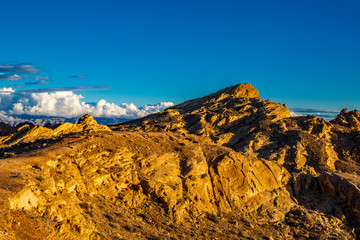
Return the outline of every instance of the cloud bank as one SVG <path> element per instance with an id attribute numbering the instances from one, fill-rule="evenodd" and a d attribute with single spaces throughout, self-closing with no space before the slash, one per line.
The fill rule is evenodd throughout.
<path id="1" fill-rule="evenodd" d="M 35 92 L 17 91 L 12 88 L 0 88 L 0 121 L 10 121 L 14 119 L 19 115 L 47 116 L 66 117 L 78 117 L 86 113 L 93 115 L 95 117 L 102 117 L 123 118 L 132 119 L 142 117 L 163 110 L 174 105 L 170 102 L 165 102 L 155 105 L 147 105 L 140 107 L 138 107 L 131 103 L 130 104 L 124 103 L 119 105 L 112 103 L 110 103 L 103 99 L 100 100 L 96 103 L 87 103 L 83 101 L 84 97 L 71 91 L 66 91 L 44 92 Z"/>

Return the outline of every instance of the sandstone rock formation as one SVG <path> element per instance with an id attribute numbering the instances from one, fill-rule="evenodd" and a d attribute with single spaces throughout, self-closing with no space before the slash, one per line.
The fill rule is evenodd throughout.
<path id="1" fill-rule="evenodd" d="M 2 236 L 7 239 L 32 239 L 41 238 L 88 239 L 119 238 L 130 239 L 175 237 L 186 238 L 192 237 L 206 239 L 210 237 L 224 237 L 233 239 L 255 235 L 260 237 L 273 236 L 288 238 L 296 237 L 288 225 L 288 221 L 298 222 L 294 216 L 289 216 L 289 212 L 297 211 L 311 219 L 316 217 L 321 223 L 320 227 L 333 229 L 333 236 L 351 236 L 346 231 L 346 226 L 322 214 L 309 212 L 299 206 L 286 188 L 290 175 L 285 169 L 269 161 L 247 157 L 228 148 L 206 143 L 201 137 L 189 136 L 181 136 L 171 133 L 153 133 L 105 132 L 101 134 L 88 132 L 75 134 L 37 152 L 30 151 L 18 157 L 9 158 L 1 162 L 0 193 L 4 202 L 1 205 Z"/>
<path id="2" fill-rule="evenodd" d="M 51 128 L 23 126 L 16 133 L 0 138 L 0 239 L 354 239 L 360 236 L 359 146 L 360 142 L 357 111 L 342 111 L 336 119 L 330 122 L 314 116 L 291 117 L 288 109 L 284 105 L 261 99 L 257 90 L 251 84 L 240 84 L 201 98 L 188 101 L 156 114 L 123 124 L 108 127 L 100 125 L 89 115 L 82 116 L 76 124 L 64 123 Z"/>
<path id="3" fill-rule="evenodd" d="M 241 147 L 237 145 L 248 135 L 251 135 L 260 128 L 264 128 L 280 119 L 286 118 L 290 118 L 290 113 L 285 105 L 275 103 L 271 101 L 261 99 L 259 94 L 256 88 L 249 84 L 242 84 L 224 89 L 205 97 L 192 100 L 183 103 L 172 107 L 162 112 L 150 115 L 144 118 L 128 122 L 120 125 L 112 126 L 112 130 L 122 130 L 145 131 L 149 132 L 158 131 L 168 131 L 187 134 L 195 134 L 207 137 L 217 144 L 237 148 Z"/>
<path id="4" fill-rule="evenodd" d="M 273 163 L 256 159 L 249 159 L 229 149 L 215 145 L 199 144 L 200 139 L 192 139 L 180 138 L 173 134 L 142 134 L 112 133 L 99 135 L 85 134 L 70 142 L 64 140 L 52 147 L 51 151 L 44 149 L 31 157 L 32 153 L 2 163 L 3 176 L 2 183 L 11 181 L 14 187 L 2 190 L 2 196 L 6 196 L 10 202 L 5 207 L 10 215 L 25 214 L 23 217 L 37 216 L 53 226 L 53 230 L 48 236 L 53 234 L 67 238 L 85 239 L 110 232 L 115 234 L 117 227 L 109 227 L 106 218 L 115 218 L 113 209 L 130 209 L 129 214 L 134 210 L 142 222 L 153 221 L 148 219 L 164 212 L 173 224 L 190 223 L 204 215 L 216 216 L 230 214 L 236 214 L 254 218 L 259 215 L 266 222 L 270 214 L 273 221 L 280 221 L 294 203 L 287 200 L 290 196 L 285 187 L 289 178 L 287 171 Z M 10 226 L 7 232 L 11 233 L 17 226 L 8 221 L 5 226 Z M 274 201 L 285 205 L 277 210 L 272 205 Z M 111 208 L 102 213 L 99 209 L 107 203 Z M 97 221 L 105 225 L 98 228 Z M 105 213 L 114 217 L 105 217 Z M 146 211 L 153 211 L 154 216 Z M 256 212 L 261 207 L 261 212 Z M 91 142 L 87 141 L 91 137 Z"/>
<path id="5" fill-rule="evenodd" d="M 350 161 L 344 157 L 350 151 L 356 163 L 360 163 L 357 158 L 359 154 L 357 144 L 344 143 L 351 137 L 358 143 L 360 115 L 356 110 L 348 113 L 344 110 L 335 120 L 328 122 L 324 119 L 313 116 L 290 117 L 290 112 L 284 105 L 261 99 L 256 89 L 251 84 L 240 84 L 225 89 L 205 97 L 188 101 L 147 117 L 110 127 L 114 130 L 126 130 L 152 132 L 170 131 L 182 134 L 194 134 L 206 137 L 211 141 L 217 144 L 232 148 L 249 156 L 255 156 L 274 161 L 292 171 L 316 174 L 329 170 L 331 171 L 338 170 L 346 171 L 346 167 L 340 166 L 343 160 Z M 348 150 L 343 152 L 344 148 Z"/>
<path id="6" fill-rule="evenodd" d="M 73 134 L 78 132 L 97 131 L 112 131 L 106 126 L 102 125 L 98 125 L 92 116 L 86 114 L 80 118 L 76 124 L 66 123 L 62 123 L 50 128 L 39 126 L 24 125 L 18 129 L 15 133 L 0 138 L 0 146 L 2 144 L 8 147 L 9 146 L 21 143 L 32 142 L 42 139 L 40 140 L 50 139 L 58 137 L 62 137 L 65 135 Z"/>
<path id="7" fill-rule="evenodd" d="M 332 123 L 347 127 L 347 128 L 354 129 L 360 131 L 360 113 L 356 110 L 355 110 L 348 112 L 348 110 L 347 109 L 343 109 L 340 113 L 335 119 L 331 121 Z"/>

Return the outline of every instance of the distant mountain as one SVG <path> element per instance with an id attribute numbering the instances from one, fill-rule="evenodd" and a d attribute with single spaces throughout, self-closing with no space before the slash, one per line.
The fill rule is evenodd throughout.
<path id="1" fill-rule="evenodd" d="M 2 122 L 0 122 L 0 136 L 6 136 L 11 134 L 15 132 L 16 132 L 17 128 L 16 130 L 16 127 L 14 127 Z"/>
<path id="2" fill-rule="evenodd" d="M 318 117 L 326 119 L 328 121 L 335 119 L 340 112 L 341 111 L 333 110 L 326 110 L 318 109 L 300 108 L 291 108 L 288 110 L 290 110 L 293 117 L 298 116 L 314 115 Z"/>
<path id="3" fill-rule="evenodd" d="M 12 126 L 6 123 L 2 122 L 0 122 L 0 136 L 6 136 L 14 133 L 17 132 L 18 129 L 25 125 L 29 125 L 30 127 L 34 127 L 34 124 L 29 122 L 23 122 L 19 123 L 15 126 Z"/>
<path id="4" fill-rule="evenodd" d="M 51 128 L 57 124 L 66 122 L 71 123 L 77 123 L 78 118 L 53 117 L 45 116 L 18 115 L 14 119 L 16 120 L 10 121 L 6 121 L 0 122 L 0 136 L 6 136 L 14 133 L 21 127 L 27 123 L 30 127 L 36 126 L 35 125 L 39 126 L 43 126 L 49 128 Z M 101 118 L 94 118 L 99 124 L 104 125 L 111 125 L 123 123 L 128 121 L 132 119 L 116 118 L 105 118 L 99 117 Z"/>
<path id="5" fill-rule="evenodd" d="M 66 118 L 67 117 L 46 116 L 23 115 L 22 115 L 15 115 L 17 116 L 13 116 L 15 120 L 9 121 L 3 121 L 4 124 L 9 125 L 12 127 L 14 127 L 21 123 L 26 122 L 31 123 L 35 125 L 46 126 L 52 126 L 56 124 L 65 122 L 74 123 L 77 121 L 78 117 Z M 95 117 L 96 121 L 100 124 L 105 125 L 111 125 L 121 123 L 132 120 L 133 119 L 117 118 L 109 118 L 101 117 L 97 118 Z M 0 125 L 1 128 L 4 128 L 3 125 Z"/>

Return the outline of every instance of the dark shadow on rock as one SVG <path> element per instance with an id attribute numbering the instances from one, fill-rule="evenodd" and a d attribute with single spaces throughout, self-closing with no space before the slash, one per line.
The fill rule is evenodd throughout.
<path id="1" fill-rule="evenodd" d="M 30 152 L 43 149 L 49 147 L 54 144 L 66 138 L 67 138 L 71 137 L 79 133 L 69 133 L 71 134 L 66 134 L 48 139 L 38 139 L 33 142 L 19 143 L 12 145 L 8 147 L 4 146 L 5 147 L 0 148 L 0 159 L 2 159 L 16 156 L 20 154 L 24 154 Z"/>
<path id="2" fill-rule="evenodd" d="M 359 187 L 360 179 L 355 175 L 344 173 L 335 173 L 325 172 L 317 177 L 310 174 L 293 174 L 288 186 L 288 189 L 291 195 L 297 200 L 298 204 L 310 210 L 316 210 L 328 216 L 337 218 L 351 228 L 354 228 L 354 232 L 357 237 L 357 239 L 360 238 L 360 191 Z"/>

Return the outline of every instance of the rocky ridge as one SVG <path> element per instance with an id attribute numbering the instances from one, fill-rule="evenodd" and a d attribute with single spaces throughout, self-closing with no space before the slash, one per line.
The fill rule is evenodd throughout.
<path id="1" fill-rule="evenodd" d="M 67 135 L 76 133 L 80 132 L 95 131 L 111 131 L 107 126 L 103 125 L 98 125 L 96 121 L 92 116 L 86 114 L 78 120 L 76 124 L 68 123 L 64 123 L 58 124 L 51 128 L 40 126 L 33 126 L 26 124 L 18 128 L 16 132 L 7 136 L 0 138 L 0 144 L 6 144 L 7 147 L 13 145 L 26 142 L 33 142 L 40 139 L 49 139 L 58 137 L 62 137 Z"/>
<path id="2" fill-rule="evenodd" d="M 98 125 L 90 115 L 85 115 L 75 124 L 65 123 L 49 128 L 24 126 L 15 133 L 0 139 L 0 193 L 1 197 L 0 238 L 5 239 L 213 239 L 354 239 L 359 236 L 360 215 L 359 164 L 359 132 L 352 116 L 359 120 L 355 111 L 350 112 L 344 111 L 332 122 L 313 116 L 292 117 L 285 105 L 261 99 L 257 89 L 249 84 L 240 84 L 201 98 L 188 101 L 156 114 L 120 125 L 108 126 Z"/>
<path id="3" fill-rule="evenodd" d="M 351 170 L 359 173 L 358 146 L 360 119 L 360 114 L 355 110 L 348 113 L 347 110 L 343 110 L 336 119 L 330 122 L 312 115 L 296 117 L 291 117 L 289 111 L 285 105 L 262 99 L 255 88 L 249 84 L 240 84 L 220 91 L 205 97 L 188 101 L 147 117 L 110 127 L 114 130 L 127 130 L 151 132 L 156 131 L 160 132 L 167 131 L 183 134 L 194 134 L 206 137 L 216 144 L 226 146 L 250 156 L 254 156 L 274 161 L 291 171 L 309 173 L 316 175 L 324 171 L 347 170 L 342 162 L 354 162 Z M 356 143 L 350 145 L 349 138 Z"/>

